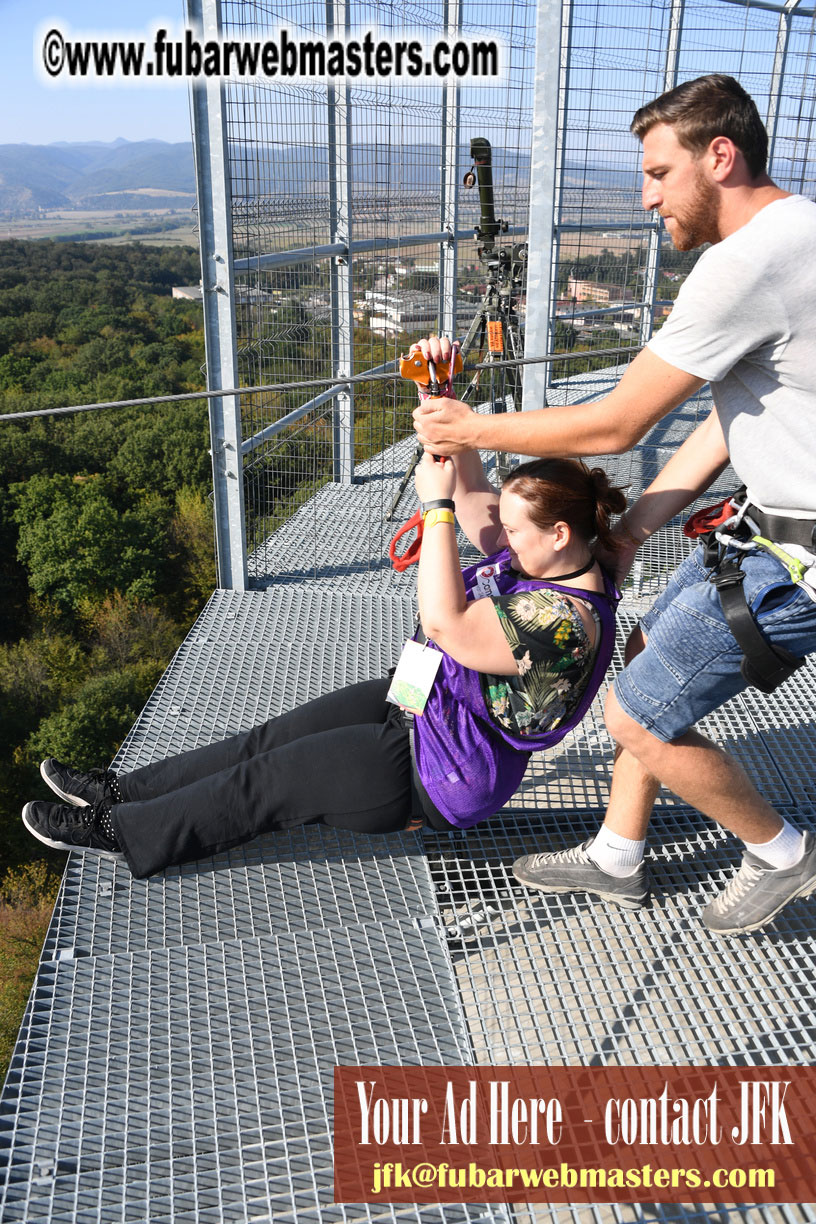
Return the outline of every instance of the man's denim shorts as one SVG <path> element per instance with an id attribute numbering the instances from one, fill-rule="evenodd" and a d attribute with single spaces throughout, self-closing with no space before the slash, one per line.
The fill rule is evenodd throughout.
<path id="1" fill-rule="evenodd" d="M 699 546 L 673 574 L 665 590 L 640 623 L 648 641 L 646 647 L 616 679 L 614 687 L 619 702 L 628 715 L 664 743 L 682 736 L 699 720 L 747 687 L 740 670 L 742 653 L 726 624 L 716 588 L 707 579 L 712 571 L 703 565 L 703 548 Z M 744 593 L 766 638 L 774 644 L 783 646 L 799 657 L 816 650 L 816 602 L 800 587 L 793 584 L 785 565 L 769 554 L 758 549 L 743 554 Z"/>

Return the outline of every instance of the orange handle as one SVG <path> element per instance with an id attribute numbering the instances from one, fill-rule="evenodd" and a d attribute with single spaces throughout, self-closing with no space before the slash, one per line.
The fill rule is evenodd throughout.
<path id="1" fill-rule="evenodd" d="M 401 356 L 399 370 L 401 377 L 420 383 L 423 387 L 428 385 L 431 381 L 431 376 L 428 366 L 428 361 L 420 350 L 416 350 L 405 356 Z M 436 364 L 436 378 L 442 384 L 448 380 L 450 363 L 441 361 Z M 454 376 L 462 371 L 463 365 L 461 354 L 457 351 L 455 356 L 453 372 Z"/>

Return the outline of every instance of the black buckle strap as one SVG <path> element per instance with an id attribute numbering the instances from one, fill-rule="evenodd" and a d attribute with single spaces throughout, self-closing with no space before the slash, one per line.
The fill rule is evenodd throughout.
<path id="1" fill-rule="evenodd" d="M 806 662 L 783 647 L 774 645 L 767 640 L 759 628 L 746 599 L 743 586 L 745 575 L 735 562 L 727 562 L 709 579 L 718 591 L 724 616 L 731 632 L 743 652 L 741 671 L 747 683 L 769 694 Z"/>
<path id="2" fill-rule="evenodd" d="M 772 541 L 797 545 L 812 551 L 816 551 L 816 519 L 799 519 L 769 514 L 752 505 L 749 510 L 750 515 L 760 529 L 760 534 Z"/>
<path id="3" fill-rule="evenodd" d="M 761 535 L 777 544 L 794 544 L 809 550 L 816 552 L 816 516 L 812 516 L 797 518 L 768 513 L 762 510 L 753 503 L 748 501 L 748 513 L 751 519 L 757 526 Z M 732 502 L 739 510 L 746 504 L 747 490 L 743 485 L 732 498 Z"/>
<path id="4" fill-rule="evenodd" d="M 455 828 L 438 810 L 428 794 L 420 777 L 416 762 L 415 739 L 415 715 L 410 711 L 400 707 L 400 717 L 409 734 L 410 756 L 411 816 L 411 828 L 425 825 L 437 831 L 451 831 Z"/>
<path id="5" fill-rule="evenodd" d="M 716 569 L 722 562 L 725 552 L 725 548 L 716 538 L 716 533 L 713 531 L 701 535 L 698 542 L 703 549 L 703 564 L 705 568 L 712 569 Z"/>
<path id="6" fill-rule="evenodd" d="M 726 546 L 722 539 L 718 539 L 718 534 L 724 531 L 720 526 L 699 535 L 698 540 L 704 551 L 703 558 L 703 563 L 706 568 L 719 569 L 723 562 L 726 552 Z M 725 535 L 732 537 L 739 541 L 748 541 L 753 535 L 752 529 L 743 521 L 725 530 Z M 733 505 L 739 509 L 738 497 L 745 491 L 741 490 L 731 500 Z"/>

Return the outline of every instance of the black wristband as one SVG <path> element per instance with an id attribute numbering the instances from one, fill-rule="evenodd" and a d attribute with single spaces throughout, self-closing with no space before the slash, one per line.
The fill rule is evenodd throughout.
<path id="1" fill-rule="evenodd" d="M 455 510 L 455 502 L 451 499 L 438 499 L 420 503 L 422 515 L 433 509 L 447 509 L 453 511 Z"/>

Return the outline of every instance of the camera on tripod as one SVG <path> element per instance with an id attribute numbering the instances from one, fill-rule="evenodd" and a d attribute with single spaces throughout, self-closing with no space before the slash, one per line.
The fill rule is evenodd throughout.
<path id="1" fill-rule="evenodd" d="M 474 398 L 482 384 L 481 377 L 485 372 L 489 385 L 486 395 L 491 404 L 491 411 L 498 413 L 520 409 L 522 384 L 520 365 L 523 358 L 523 346 L 516 302 L 525 291 L 527 263 L 527 243 L 518 243 L 509 248 L 497 244 L 497 237 L 508 232 L 508 222 L 496 218 L 493 187 L 492 148 L 487 138 L 474 137 L 469 144 L 473 167 L 464 177 L 464 186 L 471 189 L 478 183 L 480 203 L 480 220 L 474 230 L 479 259 L 485 268 L 485 291 L 461 345 L 462 361 L 475 349 L 480 363 L 460 398 L 466 402 Z M 417 463 L 415 455 L 401 481 L 386 517 L 389 521 L 395 512 Z M 496 457 L 496 470 L 500 476 L 509 470 L 508 457 L 500 452 Z"/>
<path id="2" fill-rule="evenodd" d="M 489 141 L 485 138 L 471 138 L 470 151 L 473 167 L 464 177 L 464 187 L 471 188 L 478 182 L 480 205 L 480 223 L 475 227 L 474 235 L 479 245 L 479 257 L 489 260 L 493 254 L 497 235 L 506 232 L 508 227 L 507 222 L 496 218 L 494 200 L 492 161 L 492 149 Z"/>
<path id="3" fill-rule="evenodd" d="M 518 292 L 522 290 L 526 273 L 527 243 L 517 243 L 510 249 L 495 246 L 497 237 L 508 231 L 508 221 L 496 218 L 494 195 L 491 143 L 485 138 L 473 137 L 470 144 L 470 154 L 474 165 L 464 178 L 464 187 L 471 188 L 478 183 L 480 206 L 480 221 L 474 228 L 474 236 L 478 244 L 478 257 L 487 267 L 489 280 Z"/>

